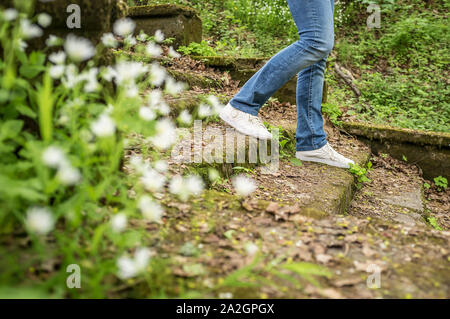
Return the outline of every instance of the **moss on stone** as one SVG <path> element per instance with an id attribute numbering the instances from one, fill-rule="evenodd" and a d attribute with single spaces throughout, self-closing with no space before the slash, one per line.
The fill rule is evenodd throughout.
<path id="1" fill-rule="evenodd" d="M 188 17 L 199 16 L 198 12 L 193 8 L 185 6 L 180 5 L 168 4 L 161 4 L 157 5 L 134 6 L 129 8 L 128 13 L 129 17 L 140 17 L 163 16 L 171 16 L 178 15 L 182 14 Z"/>
<path id="2" fill-rule="evenodd" d="M 398 142 L 404 142 L 422 145 L 431 145 L 446 148 L 450 148 L 450 133 L 438 132 L 432 132 L 408 129 L 391 127 L 384 125 L 379 125 L 357 122 L 343 122 L 343 128 L 352 134 L 365 137 L 371 140 L 386 140 Z"/>

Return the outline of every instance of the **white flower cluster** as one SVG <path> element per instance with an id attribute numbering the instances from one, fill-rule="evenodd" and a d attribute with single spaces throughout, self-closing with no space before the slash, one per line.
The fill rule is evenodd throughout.
<path id="1" fill-rule="evenodd" d="M 60 182 L 64 185 L 69 186 L 76 185 L 81 179 L 81 175 L 78 169 L 73 167 L 70 163 L 65 154 L 59 147 L 53 146 L 48 146 L 42 154 L 42 160 L 44 164 L 51 168 L 57 169 L 57 177 Z"/>

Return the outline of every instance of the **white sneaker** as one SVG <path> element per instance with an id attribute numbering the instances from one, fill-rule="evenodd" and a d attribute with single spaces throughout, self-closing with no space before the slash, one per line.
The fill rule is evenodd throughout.
<path id="1" fill-rule="evenodd" d="M 242 134 L 265 140 L 272 139 L 272 135 L 266 128 L 259 117 L 246 113 L 237 109 L 233 107 L 228 103 L 219 113 L 219 117 L 228 124 L 230 125 Z"/>
<path id="2" fill-rule="evenodd" d="M 319 149 L 311 151 L 297 151 L 295 157 L 303 161 L 308 161 L 321 163 L 342 168 L 348 168 L 351 166 L 348 164 L 354 164 L 354 161 L 347 158 L 337 152 L 327 143 L 326 145 Z"/>

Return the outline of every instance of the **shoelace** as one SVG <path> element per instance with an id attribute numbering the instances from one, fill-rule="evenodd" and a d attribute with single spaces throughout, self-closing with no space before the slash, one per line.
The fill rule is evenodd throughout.
<path id="1" fill-rule="evenodd" d="M 331 159 L 334 160 L 340 160 L 340 154 L 333 149 L 328 143 L 325 148 L 327 153 L 329 154 Z"/>
<path id="2" fill-rule="evenodd" d="M 265 127 L 260 118 L 256 116 L 254 116 L 249 114 L 249 120 L 251 123 L 256 125 L 262 128 L 266 128 Z"/>

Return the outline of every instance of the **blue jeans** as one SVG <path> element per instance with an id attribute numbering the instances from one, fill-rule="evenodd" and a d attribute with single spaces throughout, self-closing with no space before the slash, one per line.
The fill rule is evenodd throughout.
<path id="1" fill-rule="evenodd" d="M 326 60 L 334 45 L 334 26 L 333 22 L 334 8 L 334 0 L 287 0 L 301 39 L 285 48 L 269 60 L 241 89 L 229 102 L 235 108 L 253 115 L 257 115 L 259 110 L 271 96 L 295 75 L 298 74 L 297 89 L 297 124 L 296 143 L 297 151 L 307 151 L 321 148 L 327 143 L 323 123 L 321 108 Z"/>

